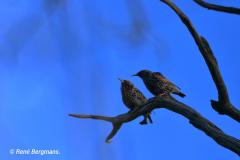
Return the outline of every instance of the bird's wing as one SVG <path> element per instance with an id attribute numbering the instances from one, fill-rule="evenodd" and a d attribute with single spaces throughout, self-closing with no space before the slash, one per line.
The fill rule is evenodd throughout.
<path id="1" fill-rule="evenodd" d="M 148 100 L 146 98 L 141 91 L 136 88 L 134 88 L 134 90 L 135 91 L 131 92 L 135 94 L 134 97 L 142 102 L 146 102 Z"/>
<path id="2" fill-rule="evenodd" d="M 177 89 L 181 90 L 182 89 L 170 81 L 164 76 L 160 73 L 158 72 L 153 72 L 155 73 L 154 76 L 161 81 L 165 82 L 164 83 L 177 88 Z"/>

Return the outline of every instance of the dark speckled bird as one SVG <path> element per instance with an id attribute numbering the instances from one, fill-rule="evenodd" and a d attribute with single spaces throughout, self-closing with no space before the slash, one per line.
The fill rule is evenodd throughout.
<path id="1" fill-rule="evenodd" d="M 137 107 L 141 107 L 143 105 L 147 102 L 147 98 L 143 95 L 141 91 L 136 88 L 131 81 L 127 80 L 123 80 L 119 79 L 121 82 L 121 91 L 123 103 L 130 109 L 130 113 L 132 111 Z M 149 113 L 142 115 L 144 116 L 144 120 L 139 123 L 142 125 L 147 124 L 147 119 L 148 119 L 150 123 L 154 123 L 153 122 L 151 118 L 150 113 Z"/>
<path id="2" fill-rule="evenodd" d="M 166 78 L 159 72 L 154 72 L 147 70 L 143 70 L 134 75 L 132 76 L 138 76 L 142 79 L 144 83 L 147 88 L 153 95 L 157 96 L 161 95 L 159 96 L 169 95 L 170 93 L 178 95 L 181 97 L 185 97 L 185 94 L 181 92 L 179 87 L 178 87 L 174 84 L 171 82 Z"/>

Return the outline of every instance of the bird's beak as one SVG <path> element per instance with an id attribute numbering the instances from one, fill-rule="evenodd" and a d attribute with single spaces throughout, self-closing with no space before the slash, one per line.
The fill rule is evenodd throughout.
<path id="1" fill-rule="evenodd" d="M 123 80 L 119 78 L 118 77 L 118 81 L 119 79 L 122 84 Z"/>
<path id="2" fill-rule="evenodd" d="M 134 74 L 131 76 L 138 76 L 138 74 Z"/>

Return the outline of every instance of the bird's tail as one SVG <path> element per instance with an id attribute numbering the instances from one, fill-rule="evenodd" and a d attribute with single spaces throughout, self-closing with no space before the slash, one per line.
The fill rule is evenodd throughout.
<path id="1" fill-rule="evenodd" d="M 183 97 L 187 96 L 185 94 L 179 91 L 180 92 L 175 92 L 174 94 L 178 95 L 183 98 Z"/>

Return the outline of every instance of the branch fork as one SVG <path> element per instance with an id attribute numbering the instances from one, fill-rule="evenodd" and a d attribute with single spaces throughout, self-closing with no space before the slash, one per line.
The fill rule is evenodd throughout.
<path id="1" fill-rule="evenodd" d="M 172 97 L 171 96 L 167 97 L 162 97 L 158 96 L 151 99 L 144 105 L 140 107 L 136 110 L 133 112 L 129 112 L 115 116 L 112 117 L 96 115 L 73 114 L 69 114 L 69 116 L 77 118 L 86 119 L 93 119 L 106 121 L 112 123 L 113 128 L 109 135 L 107 137 L 105 141 L 105 142 L 110 143 L 112 139 L 118 132 L 123 124 L 132 121 L 138 117 L 155 109 L 164 108 L 179 114 L 183 116 L 189 120 L 190 124 L 191 124 L 198 129 L 202 131 L 210 137 L 216 142 L 224 147 L 229 149 L 230 150 L 231 150 L 240 156 L 240 142 L 238 139 L 226 134 L 218 127 L 213 123 L 207 119 L 205 118 L 199 113 L 191 107 L 190 107 L 185 104 L 178 101 Z"/>

